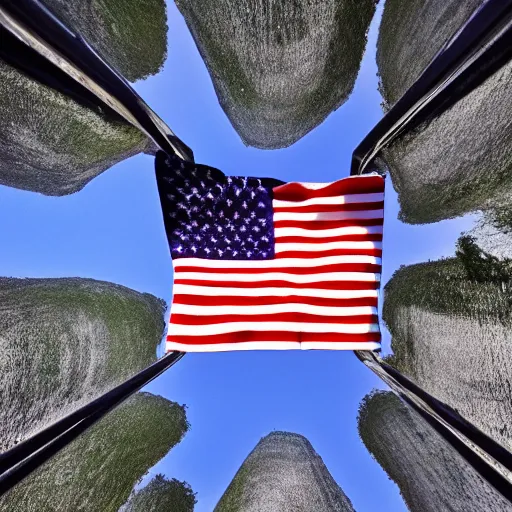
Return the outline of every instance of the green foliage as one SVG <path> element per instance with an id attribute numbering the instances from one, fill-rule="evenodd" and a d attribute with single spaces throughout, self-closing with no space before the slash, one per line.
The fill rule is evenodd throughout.
<path id="1" fill-rule="evenodd" d="M 384 446 L 382 444 L 381 432 L 383 418 L 390 414 L 397 417 L 404 407 L 399 398 L 392 392 L 374 389 L 362 399 L 359 405 L 358 412 L 357 423 L 359 436 L 372 456 L 379 462 L 385 454 Z"/>
<path id="2" fill-rule="evenodd" d="M 502 287 L 506 291 L 512 284 L 512 259 L 501 260 L 494 256 L 484 252 L 480 248 L 473 237 L 464 234 L 458 241 L 457 246 L 456 255 L 462 263 L 464 267 L 469 280 L 480 283 L 492 283 Z"/>
<path id="3" fill-rule="evenodd" d="M 138 393 L 116 408 L 33 474 L 0 499 L 0 510 L 8 512 L 38 512 L 87 511 L 116 512 L 128 498 L 132 489 L 142 476 L 174 446 L 179 443 L 189 428 L 185 413 L 185 408 L 162 397 L 143 392 Z"/>
<path id="4" fill-rule="evenodd" d="M 192 512 L 197 501 L 194 493 L 188 483 L 180 481 L 176 479 L 167 479 L 161 474 L 157 474 L 146 486 L 132 494 L 129 500 L 122 508 L 122 512 Z"/>
<path id="5" fill-rule="evenodd" d="M 377 46 L 377 60 L 380 78 L 379 90 L 384 98 L 384 109 L 386 110 L 396 102 L 420 75 L 449 39 L 469 17 L 483 0 L 424 0 L 386 0 L 381 21 Z"/>
<path id="6" fill-rule="evenodd" d="M 491 224 L 497 229 L 505 233 L 512 233 L 512 208 L 509 204 L 505 206 L 498 206 L 488 211 L 488 215 L 490 219 Z"/>
<path id="7" fill-rule="evenodd" d="M 333 0 L 334 18 L 321 18 L 313 2 L 302 0 L 283 2 L 266 1 L 250 7 L 246 3 L 211 0 L 176 0 L 176 4 L 185 18 L 211 76 L 221 105 L 245 143 L 264 148 L 276 148 L 290 145 L 324 120 L 327 115 L 342 104 L 352 91 L 366 45 L 368 28 L 375 11 L 376 0 Z M 329 49 L 316 57 L 324 60 L 322 79 L 301 78 L 300 84 L 294 81 L 306 58 L 313 65 L 315 48 L 312 41 L 310 49 L 303 43 L 329 31 Z M 283 98 L 282 84 L 287 82 L 296 89 L 293 94 Z M 312 29 L 308 17 L 317 15 L 317 26 Z M 289 60 L 285 67 L 279 67 L 285 54 Z M 218 33 L 229 30 L 223 37 L 229 39 L 228 43 Z"/>
<path id="8" fill-rule="evenodd" d="M 3 449 L 9 448 L 16 438 L 24 438 L 29 432 L 40 428 L 127 379 L 156 360 L 156 350 L 163 333 L 165 303 L 149 294 L 142 294 L 115 284 L 81 278 L 45 279 L 20 279 L 0 278 L 0 329 L 2 333 L 0 340 L 0 367 L 2 375 L 0 390 L 2 413 L 0 419 L 1 443 Z"/>
<path id="9" fill-rule="evenodd" d="M 414 307 L 444 315 L 469 318 L 473 318 L 479 321 L 497 321 L 512 327 L 512 259 L 500 260 L 480 249 L 472 237 L 465 235 L 460 237 L 457 244 L 456 257 L 401 267 L 395 273 L 385 287 L 385 297 L 383 309 L 383 318 L 392 336 L 392 347 L 394 354 L 386 358 L 388 362 L 408 375 L 414 376 L 414 344 L 406 326 L 400 324 L 399 316 L 400 310 Z"/>
<path id="10" fill-rule="evenodd" d="M 126 78 L 131 81 L 142 79 L 159 72 L 165 61 L 167 54 L 167 14 L 164 0 L 45 0 L 46 4 L 73 30 L 77 31 L 116 69 Z"/>
<path id="11" fill-rule="evenodd" d="M 0 125 L 0 184 L 55 196 L 73 193 L 81 189 L 96 176 L 116 163 L 146 149 L 149 140 L 139 130 L 117 119 L 113 119 L 83 106 L 60 93 L 33 80 L 6 64 L 0 61 L 0 110 L 2 114 Z"/>

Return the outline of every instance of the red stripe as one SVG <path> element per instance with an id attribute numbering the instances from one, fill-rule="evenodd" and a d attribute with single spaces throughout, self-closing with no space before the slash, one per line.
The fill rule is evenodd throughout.
<path id="1" fill-rule="evenodd" d="M 243 306 L 270 305 L 279 304 L 303 304 L 315 306 L 334 307 L 351 307 L 370 306 L 377 307 L 378 303 L 377 297 L 366 297 L 342 299 L 321 298 L 298 296 L 269 296 L 265 297 L 217 296 L 206 296 L 186 294 L 177 294 L 173 296 L 173 304 L 183 304 L 201 306 L 236 306 L 234 305 Z"/>
<path id="2" fill-rule="evenodd" d="M 378 193 L 384 191 L 384 178 L 377 176 L 372 176 L 368 177 L 360 177 L 346 178 L 330 184 L 318 190 L 309 189 L 299 183 L 290 183 L 273 188 L 274 199 L 288 201 L 302 201 L 313 198 L 320 197 L 328 197 L 352 194 L 357 194 Z"/>
<path id="3" fill-rule="evenodd" d="M 357 219 L 337 220 L 321 221 L 287 220 L 282 220 L 274 221 L 274 228 L 282 228 L 289 227 L 314 230 L 332 229 L 344 227 L 365 226 L 379 226 L 383 225 L 383 218 L 377 218 L 375 219 Z"/>
<path id="4" fill-rule="evenodd" d="M 214 335 L 192 336 L 179 336 L 173 335 L 167 336 L 167 341 L 171 342 L 194 345 L 218 344 L 223 343 L 260 342 L 268 341 L 297 342 L 311 341 L 330 342 L 379 342 L 381 338 L 380 333 L 376 332 L 357 334 L 329 333 L 314 334 L 312 333 L 299 333 L 280 331 L 268 331 L 262 332 L 244 331 L 239 332 Z"/>
<path id="5" fill-rule="evenodd" d="M 382 210 L 384 206 L 384 201 L 380 201 L 378 202 L 356 203 L 325 205 L 288 206 L 280 206 L 274 207 L 274 213 L 282 212 L 291 213 L 305 213 L 328 212 L 357 211 Z"/>
<path id="6" fill-rule="evenodd" d="M 256 267 L 248 268 L 218 268 L 191 266 L 180 266 L 175 269 L 175 274 L 178 279 L 180 272 L 191 272 L 207 274 L 249 274 L 284 273 L 295 275 L 303 275 L 316 274 L 330 272 L 358 272 L 381 273 L 381 265 L 366 263 L 348 263 L 346 264 L 340 264 L 324 265 L 316 267 L 306 267 L 260 268 Z"/>
<path id="7" fill-rule="evenodd" d="M 256 322 L 260 323 L 271 322 L 322 323 L 349 324 L 374 324 L 378 323 L 378 319 L 377 315 L 330 316 L 322 316 L 314 314 L 300 313 L 272 313 L 274 314 L 254 315 L 249 315 L 245 314 L 241 315 L 214 315 L 208 316 L 177 314 L 171 314 L 171 322 L 176 325 L 207 325 L 237 322 Z"/>
<path id="8" fill-rule="evenodd" d="M 314 238 L 302 236 L 279 236 L 275 238 L 276 243 L 311 243 L 320 244 L 340 241 L 344 242 L 349 241 L 382 241 L 382 234 L 363 234 L 357 235 L 353 234 L 351 235 L 338 235 L 330 237 L 326 236 L 322 237 Z"/>
<path id="9" fill-rule="evenodd" d="M 335 281 L 323 282 L 301 283 L 293 283 L 283 280 L 263 280 L 255 282 L 221 281 L 196 280 L 186 279 L 182 279 L 176 278 L 174 284 L 179 284 L 226 288 L 227 287 L 240 288 L 238 289 L 249 288 L 284 287 L 298 289 L 323 289 L 346 290 L 363 290 L 376 289 L 380 286 L 378 281 Z"/>
<path id="10" fill-rule="evenodd" d="M 312 259 L 316 258 L 333 256 L 354 255 L 363 255 L 377 257 L 382 257 L 382 249 L 331 249 L 333 250 L 317 251 L 284 251 L 275 255 L 275 259 L 292 258 Z"/>

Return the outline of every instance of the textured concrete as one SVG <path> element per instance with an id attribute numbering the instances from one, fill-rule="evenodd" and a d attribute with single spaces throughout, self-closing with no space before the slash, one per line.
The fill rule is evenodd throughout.
<path id="1" fill-rule="evenodd" d="M 148 139 L 138 130 L 124 123 L 110 119 L 78 104 L 54 90 L 30 79 L 0 60 L 0 110 L 2 114 L 0 122 L 0 185 L 38 192 L 48 195 L 60 196 L 78 191 L 95 177 L 118 162 L 147 149 L 150 144 Z"/>
<path id="2" fill-rule="evenodd" d="M 366 35 L 375 10 L 375 0 L 296 0 L 283 2 L 276 0 L 242 0 L 234 2 L 230 0 L 177 0 L 176 4 L 184 16 L 210 74 L 220 103 L 235 129 L 247 145 L 270 149 L 289 146 L 320 124 L 330 113 L 344 103 L 352 91 L 366 44 Z"/>
<path id="3" fill-rule="evenodd" d="M 428 223 L 510 203 L 512 196 L 512 159 L 510 149 L 512 142 L 512 123 L 510 113 L 512 109 L 512 62 L 494 74 L 483 84 L 441 115 L 401 138 L 382 153 L 389 166 L 393 184 L 399 195 L 402 219 L 409 223 Z M 483 0 L 469 0 L 462 2 L 455 0 L 388 0 L 385 5 L 378 41 L 377 60 L 381 82 L 381 90 L 386 104 L 393 105 L 417 78 L 444 44 L 472 14 Z"/>
<path id="4" fill-rule="evenodd" d="M 446 443 L 421 417 L 408 408 L 391 392 L 380 391 L 366 396 L 362 401 L 358 421 L 359 432 L 363 442 L 371 454 L 398 486 L 407 508 L 412 512 L 511 512 L 512 505 L 499 494 L 478 475 L 453 448 Z"/>
<path id="5" fill-rule="evenodd" d="M 350 501 L 331 476 L 320 457 L 306 438 L 300 435 L 286 432 L 272 432 L 261 440 L 245 460 L 216 507 L 214 512 L 352 512 L 353 508 Z"/>
<path id="6" fill-rule="evenodd" d="M 392 335 L 392 348 L 394 355 L 388 361 L 400 371 L 409 377 L 423 389 L 458 411 L 461 415 L 512 452 L 512 360 L 509 355 L 512 345 L 512 291 L 503 284 L 470 281 L 464 274 L 462 266 L 454 259 L 414 265 L 400 269 L 386 285 L 383 317 Z"/>
<path id="7" fill-rule="evenodd" d="M 80 33 L 95 50 L 113 67 L 129 80 L 134 81 L 158 73 L 164 64 L 167 54 L 167 14 L 164 0 L 44 0 L 45 4 L 71 29 Z"/>
<path id="8" fill-rule="evenodd" d="M 148 294 L 142 294 L 121 286 L 89 279 L 16 279 L 0 278 L 0 401 L 1 405 L 0 426 L 0 449 L 3 451 L 114 387 L 156 360 L 156 350 L 163 333 L 165 303 Z"/>
<path id="9" fill-rule="evenodd" d="M 153 465 L 165 456 L 172 447 L 179 443 L 189 428 L 185 413 L 185 408 L 162 397 L 141 391 L 129 398 L 28 477 L 0 498 L 0 511 L 5 512 L 117 512 L 129 496 L 132 489 Z M 176 508 L 176 512 L 185 512 L 185 510 Z M 150 508 L 143 512 L 152 512 Z"/>

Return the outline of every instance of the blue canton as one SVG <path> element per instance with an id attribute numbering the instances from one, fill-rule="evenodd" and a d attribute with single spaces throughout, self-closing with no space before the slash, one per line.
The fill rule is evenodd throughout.
<path id="1" fill-rule="evenodd" d="M 157 158 L 157 178 L 172 258 L 192 257 L 214 259 L 245 260 L 261 260 L 273 258 L 275 254 L 272 200 L 272 186 L 266 185 L 262 179 L 242 177 L 226 177 L 219 170 L 183 161 L 178 158 L 158 153 Z"/>

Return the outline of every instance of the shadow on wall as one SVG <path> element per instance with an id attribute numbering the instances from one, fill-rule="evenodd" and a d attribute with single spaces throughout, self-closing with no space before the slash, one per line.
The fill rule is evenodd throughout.
<path id="1" fill-rule="evenodd" d="M 55 196 L 70 194 L 80 190 L 95 177 L 115 164 L 138 153 L 152 150 L 153 146 L 146 136 L 119 118 L 111 118 L 101 111 L 93 110 L 74 101 L 53 89 L 31 79 L 6 63 L 0 60 L 0 108 L 2 115 L 0 122 L 0 184 L 12 187 Z M 129 80 L 134 81 L 156 73 L 161 69 L 167 54 L 167 18 L 164 0 L 83 0 L 45 0 L 46 5 L 73 30 L 78 32 L 115 68 Z"/>
<path id="2" fill-rule="evenodd" d="M 455 217 L 479 210 L 489 210 L 510 205 L 512 197 L 512 157 L 510 151 L 512 136 L 510 113 L 512 109 L 512 62 L 495 73 L 485 82 L 442 114 L 419 127 L 413 132 L 403 136 L 382 152 L 388 165 L 401 205 L 400 218 L 409 223 L 427 223 Z M 388 0 L 385 5 L 378 41 L 377 60 L 380 77 L 380 87 L 386 107 L 393 105 L 417 78 L 445 43 L 467 20 L 483 0 L 469 0 L 464 2 L 432 0 Z"/>
<path id="3" fill-rule="evenodd" d="M 284 2 L 265 0 L 261 2 L 218 0 L 175 0 L 184 17 L 211 76 L 220 104 L 245 144 L 265 149 L 275 149 L 289 146 L 304 136 L 347 100 L 353 88 L 367 41 L 367 32 L 375 10 L 376 0 L 328 0 L 321 2 L 314 0 L 296 0 Z"/>
<path id="4" fill-rule="evenodd" d="M 396 395 L 387 391 L 375 391 L 365 397 L 361 403 L 358 421 L 359 434 L 367 449 L 388 475 L 398 486 L 407 508 L 412 512 L 435 512 L 447 510 L 455 512 L 505 512 L 510 511 L 510 503 L 485 482 L 450 445 L 445 442 L 419 415 L 404 405 Z"/>

